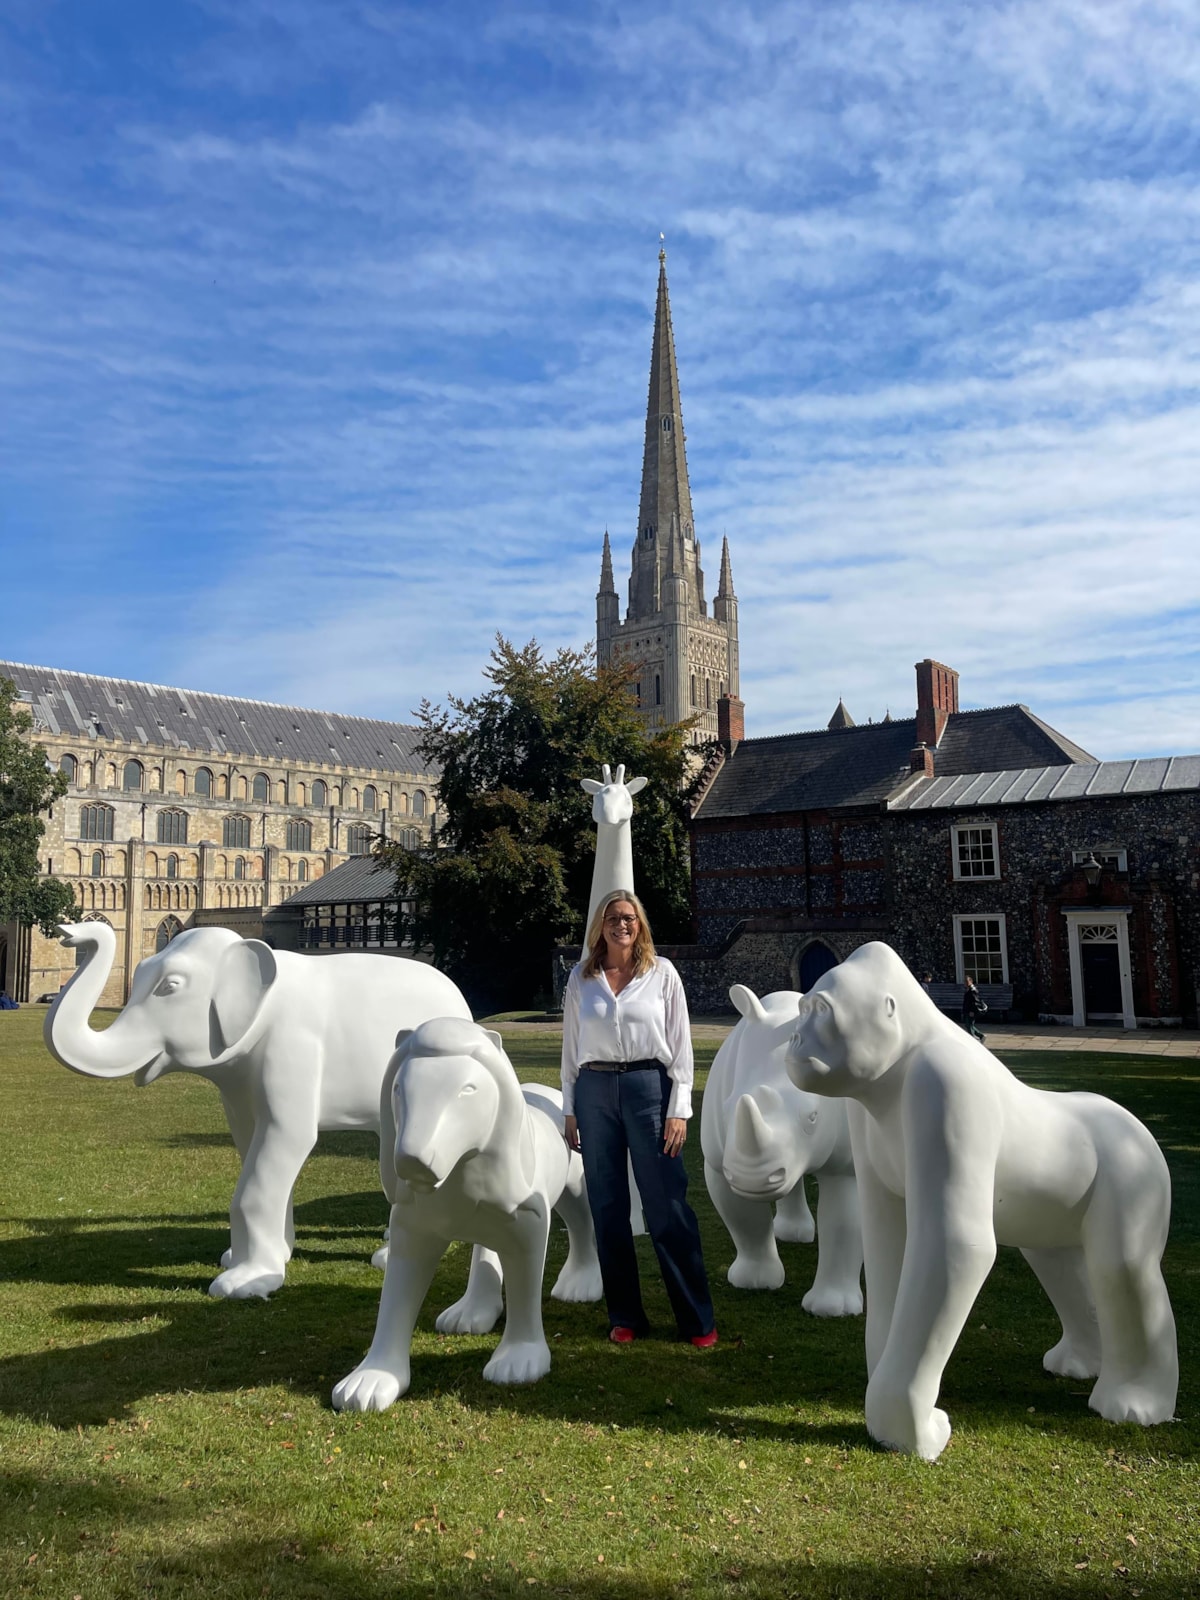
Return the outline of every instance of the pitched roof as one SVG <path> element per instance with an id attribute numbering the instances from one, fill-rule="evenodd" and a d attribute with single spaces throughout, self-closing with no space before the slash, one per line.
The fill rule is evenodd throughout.
<path id="1" fill-rule="evenodd" d="M 388 868 L 381 867 L 372 855 L 351 858 L 296 892 L 281 906 L 273 909 L 273 914 L 308 905 L 377 903 L 390 897 L 395 887 L 397 875 Z"/>
<path id="2" fill-rule="evenodd" d="M 1047 766 L 955 776 L 920 777 L 888 802 L 888 810 L 917 810 L 992 806 L 1110 796 L 1126 796 L 1200 789 L 1200 755 L 1098 762 L 1090 765 Z"/>
<path id="3" fill-rule="evenodd" d="M 698 807 L 697 818 L 703 820 L 882 803 L 909 780 L 909 756 L 916 739 L 916 718 L 741 741 L 724 763 Z M 1062 766 L 1077 763 L 1094 764 L 1094 759 L 1020 705 L 951 714 L 934 758 L 938 777 L 993 771 L 1003 766 Z M 1015 761 L 1008 760 L 1008 752 L 1026 752 Z"/>
<path id="4" fill-rule="evenodd" d="M 37 728 L 81 740 L 102 738 L 226 757 L 270 757 L 314 766 L 331 765 L 382 771 L 430 775 L 437 772 L 416 753 L 420 730 L 410 725 L 25 664 L 0 661 L 0 676 L 13 680 L 20 696 L 30 704 Z"/>

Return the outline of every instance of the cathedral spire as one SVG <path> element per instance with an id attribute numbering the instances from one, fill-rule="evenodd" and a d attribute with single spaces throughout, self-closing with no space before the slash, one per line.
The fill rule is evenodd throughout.
<path id="1" fill-rule="evenodd" d="M 723 539 L 720 574 L 717 595 L 717 599 L 726 600 L 734 598 L 734 594 L 728 540 L 726 535 Z"/>
<path id="2" fill-rule="evenodd" d="M 609 534 L 606 528 L 604 535 L 601 576 L 599 593 L 603 595 L 616 594 Z"/>

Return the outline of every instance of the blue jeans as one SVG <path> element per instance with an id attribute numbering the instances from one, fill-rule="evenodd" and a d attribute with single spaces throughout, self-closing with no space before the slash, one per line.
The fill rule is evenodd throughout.
<path id="1" fill-rule="evenodd" d="M 714 1318 L 697 1220 L 686 1198 L 688 1182 L 682 1156 L 669 1157 L 663 1152 L 664 1126 L 672 1086 L 665 1067 L 618 1074 L 583 1068 L 575 1084 L 575 1110 L 610 1326 L 626 1326 L 640 1334 L 647 1331 L 631 1225 L 627 1157 L 631 1160 L 646 1222 L 680 1333 L 684 1339 L 712 1331 Z"/>

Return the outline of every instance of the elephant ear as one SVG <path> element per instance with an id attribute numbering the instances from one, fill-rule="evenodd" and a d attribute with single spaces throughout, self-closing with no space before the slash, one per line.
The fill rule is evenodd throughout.
<path id="1" fill-rule="evenodd" d="M 245 940 L 229 946 L 222 956 L 217 969 L 211 1006 L 211 1017 L 214 1054 L 224 1054 L 244 1039 L 258 1016 L 263 1003 L 277 977 L 278 970 L 274 952 L 260 940 Z"/>

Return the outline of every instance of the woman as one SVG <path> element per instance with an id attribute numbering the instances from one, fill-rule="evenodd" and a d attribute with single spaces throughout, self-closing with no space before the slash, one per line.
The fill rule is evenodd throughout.
<path id="1" fill-rule="evenodd" d="M 974 980 L 970 975 L 965 975 L 961 1017 L 963 1027 L 977 1040 L 984 1042 L 986 1037 L 978 1027 L 977 1017 L 987 1011 L 987 1006 L 979 992 Z"/>
<path id="2" fill-rule="evenodd" d="M 648 1333 L 630 1221 L 629 1161 L 632 1165 L 646 1221 L 681 1337 L 704 1350 L 718 1343 L 696 1216 L 686 1201 L 687 1177 L 681 1154 L 687 1133 L 694 1069 L 686 1000 L 679 976 L 669 962 L 657 957 L 643 907 L 632 892 L 619 891 L 603 900 L 589 929 L 585 957 L 572 971 L 565 991 L 562 1078 L 567 1144 L 582 1153 L 610 1324 L 609 1340 L 622 1345 Z"/>

